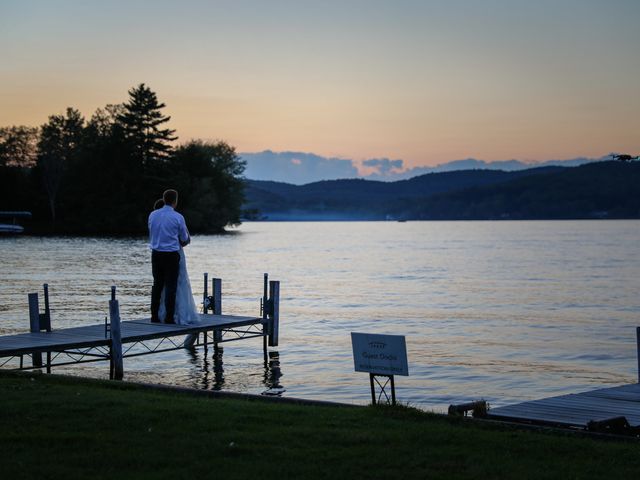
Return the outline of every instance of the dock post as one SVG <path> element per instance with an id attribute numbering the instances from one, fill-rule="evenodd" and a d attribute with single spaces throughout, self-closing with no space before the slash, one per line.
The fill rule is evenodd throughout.
<path id="1" fill-rule="evenodd" d="M 636 327 L 637 341 L 637 352 L 638 372 L 638 383 L 640 383 L 640 327 Z"/>
<path id="2" fill-rule="evenodd" d="M 204 272 L 204 279 L 203 300 L 203 312 L 204 314 L 208 313 L 208 307 L 209 309 L 208 300 L 208 273 Z"/>
<path id="3" fill-rule="evenodd" d="M 270 297 L 269 302 L 270 306 L 269 325 L 269 339 L 268 346 L 278 346 L 279 326 L 279 308 L 280 286 L 280 281 L 270 281 L 269 284 Z"/>
<path id="4" fill-rule="evenodd" d="M 40 317 L 39 310 L 38 293 L 29 293 L 28 296 L 29 305 L 30 327 L 30 333 L 38 333 L 40 330 Z M 32 363 L 33 367 L 42 367 L 42 354 L 39 352 L 32 352 Z"/>
<path id="5" fill-rule="evenodd" d="M 261 300 L 261 313 L 263 321 L 263 352 L 265 367 L 268 363 L 268 356 L 267 341 L 269 333 L 269 326 L 267 308 L 268 303 L 268 299 L 267 295 L 268 291 L 268 273 L 264 273 L 263 282 L 263 296 Z"/>
<path id="6" fill-rule="evenodd" d="M 44 298 L 45 310 L 44 314 L 39 314 L 40 322 L 39 326 L 40 330 L 45 330 L 50 333 L 51 331 L 51 323 L 50 308 L 49 299 L 48 284 L 43 284 Z M 46 372 L 51 374 L 51 351 L 46 351 Z"/>
<path id="7" fill-rule="evenodd" d="M 213 304 L 212 313 L 215 315 L 222 315 L 221 301 L 222 293 L 222 280 L 219 278 L 212 278 L 212 290 Z"/>
<path id="8" fill-rule="evenodd" d="M 110 367 L 109 378 L 112 379 L 114 378 L 114 362 L 113 357 L 110 349 Z M 111 314 L 108 326 L 107 325 L 107 319 L 105 316 L 105 339 L 109 331 L 109 338 L 111 338 Z M 111 293 L 110 299 L 115 302 L 116 298 L 116 286 L 112 285 L 110 289 Z"/>
<path id="9" fill-rule="evenodd" d="M 110 372 L 110 379 L 122 380 L 123 376 L 123 363 L 122 348 L 121 329 L 119 309 L 119 305 L 118 300 L 110 300 L 109 304 L 109 308 L 111 327 L 111 337 L 110 356 L 112 368 Z M 115 288 L 112 288 L 112 295 L 115 291 Z"/>
<path id="10" fill-rule="evenodd" d="M 222 280 L 219 278 L 213 278 L 211 282 L 212 284 L 212 300 L 213 298 L 212 313 L 215 315 L 222 315 L 221 297 L 222 287 Z M 216 359 L 220 354 L 219 343 L 222 339 L 222 334 L 221 330 L 215 330 L 211 333 L 213 334 L 214 350 L 213 354 Z"/>
<path id="11" fill-rule="evenodd" d="M 50 308 L 49 299 L 48 284 L 43 284 L 44 296 L 45 310 L 44 315 L 41 319 L 40 326 L 40 330 L 44 329 L 48 332 L 51 332 L 51 321 Z M 44 320 L 44 325 L 42 324 Z"/>
<path id="12" fill-rule="evenodd" d="M 207 314 L 209 309 L 208 288 L 208 273 L 205 271 L 204 276 L 203 300 L 202 302 L 203 308 L 202 313 Z M 185 346 L 191 347 L 199 343 L 200 333 L 189 335 L 185 341 Z M 203 332 L 203 339 L 205 358 L 207 353 L 207 348 L 206 344 L 207 340 L 207 333 Z"/>

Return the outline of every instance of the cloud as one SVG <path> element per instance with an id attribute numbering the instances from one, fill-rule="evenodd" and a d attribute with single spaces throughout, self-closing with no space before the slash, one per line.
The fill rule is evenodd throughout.
<path id="1" fill-rule="evenodd" d="M 310 153 L 294 152 L 274 152 L 269 149 L 261 152 L 251 153 L 239 153 L 240 157 L 247 162 L 245 176 L 250 179 L 257 180 L 267 180 L 284 182 L 296 184 L 304 184 L 324 180 L 329 180 L 347 178 L 355 178 L 359 176 L 358 170 L 352 160 L 346 159 L 324 157 Z"/>
<path id="2" fill-rule="evenodd" d="M 511 171 L 535 167 L 554 165 L 565 166 L 575 166 L 589 162 L 607 159 L 607 157 L 593 159 L 581 157 L 563 160 L 551 160 L 533 163 L 517 160 L 487 161 L 470 158 L 443 163 L 432 167 L 428 166 L 405 168 L 403 159 L 378 158 L 368 159 L 359 162 L 349 159 L 320 156 L 312 153 L 290 152 L 276 152 L 266 150 L 258 153 L 241 153 L 240 155 L 247 163 L 245 174 L 248 179 L 277 181 L 300 185 L 325 180 L 352 178 L 365 178 L 370 180 L 391 181 L 406 179 L 425 174 L 460 170 L 485 169 Z"/>
<path id="3" fill-rule="evenodd" d="M 364 160 L 361 164 L 365 167 L 373 168 L 375 170 L 369 174 L 373 174 L 383 176 L 385 176 L 389 174 L 398 173 L 403 170 L 403 160 L 399 159 L 393 160 L 386 158 L 379 159 L 372 159 Z"/>

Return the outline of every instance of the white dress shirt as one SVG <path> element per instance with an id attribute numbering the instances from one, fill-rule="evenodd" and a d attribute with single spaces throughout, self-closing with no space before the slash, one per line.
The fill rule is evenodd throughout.
<path id="1" fill-rule="evenodd" d="M 148 225 L 150 236 L 150 248 L 155 251 L 168 252 L 179 251 L 181 246 L 180 242 L 187 243 L 190 238 L 184 218 L 181 214 L 177 212 L 170 206 L 166 206 L 153 211 L 149 216 Z"/>

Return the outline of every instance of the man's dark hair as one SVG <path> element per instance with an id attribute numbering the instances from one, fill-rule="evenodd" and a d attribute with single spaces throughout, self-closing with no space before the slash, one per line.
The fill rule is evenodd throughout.
<path id="1" fill-rule="evenodd" d="M 178 193 L 177 191 L 172 189 L 167 189 L 163 194 L 163 199 L 166 205 L 172 206 L 173 204 L 177 202 L 178 197 Z"/>

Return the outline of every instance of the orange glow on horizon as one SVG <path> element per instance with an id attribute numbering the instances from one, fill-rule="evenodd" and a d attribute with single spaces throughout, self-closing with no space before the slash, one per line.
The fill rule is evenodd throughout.
<path id="1" fill-rule="evenodd" d="M 405 167 L 430 166 L 458 159 L 542 161 L 580 157 L 598 158 L 613 151 L 640 153 L 640 97 L 637 93 L 639 29 L 640 3 L 555 5 L 553 11 L 538 4 L 489 8 L 472 1 L 451 5 L 375 2 L 375 9 L 335 1 L 321 6 L 223 2 L 224 6 L 189 1 L 192 8 L 162 3 L 148 7 L 114 0 L 107 5 L 68 1 L 55 6 L 47 2 L 10 3 L 0 6 L 0 37 L 9 48 L 3 54 L 0 82 L 0 125 L 39 125 L 71 105 L 87 116 L 107 104 L 127 101 L 127 90 L 143 81 L 158 94 L 180 139 L 226 140 L 240 152 L 297 151 L 360 161 L 371 158 L 402 159 Z"/>

